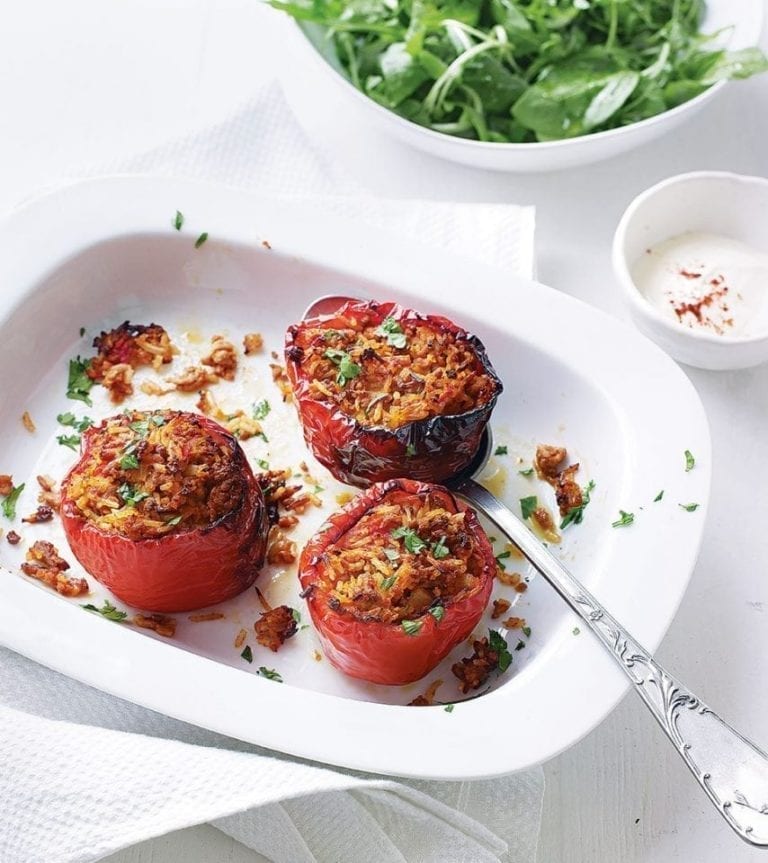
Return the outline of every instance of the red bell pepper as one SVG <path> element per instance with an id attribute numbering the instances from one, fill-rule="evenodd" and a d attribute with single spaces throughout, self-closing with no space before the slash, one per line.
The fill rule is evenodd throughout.
<path id="1" fill-rule="evenodd" d="M 287 329 L 285 363 L 307 444 L 320 462 L 342 481 L 358 485 L 404 476 L 428 482 L 444 482 L 467 466 L 474 457 L 502 387 L 481 342 L 445 317 L 419 314 L 392 303 L 352 301 L 332 315 L 306 320 Z M 431 336 L 434 355 L 418 356 L 414 365 L 412 349 L 424 350 L 425 340 L 419 334 Z M 395 413 L 405 399 L 410 399 L 409 412 Z M 365 403 L 352 409 L 349 403 L 356 398 Z M 451 357 L 457 357 L 458 368 L 450 367 Z M 319 373 L 325 374 L 325 381 L 317 381 Z M 411 373 L 417 367 L 423 374 Z"/>
<path id="2" fill-rule="evenodd" d="M 109 475 L 111 484 L 126 482 L 137 502 L 123 505 L 141 507 L 143 500 L 137 478 L 138 470 L 119 467 L 120 452 L 116 452 L 110 461 L 94 461 L 94 450 L 103 445 L 104 431 L 110 423 L 121 422 L 121 417 L 115 417 L 85 432 L 82 457 L 68 474 L 62 485 L 61 519 L 72 551 L 85 569 L 126 604 L 142 609 L 157 612 L 176 612 L 192 610 L 215 604 L 237 595 L 253 583 L 264 560 L 268 528 L 267 512 L 262 493 L 239 443 L 229 432 L 207 417 L 179 412 L 166 411 L 149 414 L 134 413 L 131 417 L 183 417 L 195 433 L 206 437 L 226 455 L 225 467 L 231 495 L 231 507 L 208 523 L 195 519 L 170 524 L 168 532 L 149 531 L 146 537 L 137 536 L 135 523 L 130 534 L 105 527 L 86 515 L 78 504 L 77 494 L 82 494 L 85 470 Z M 123 464 L 134 464 L 123 455 Z"/>
<path id="3" fill-rule="evenodd" d="M 433 669 L 454 647 L 466 639 L 478 623 L 491 595 L 496 567 L 493 549 L 473 510 L 455 498 L 451 492 L 442 487 L 405 479 L 395 479 L 371 486 L 329 519 L 302 551 L 298 573 L 311 616 L 329 661 L 346 674 L 372 683 L 398 685 L 416 681 Z M 403 618 L 403 608 L 386 607 L 384 598 L 397 588 L 398 575 L 379 581 L 378 590 L 360 582 L 360 569 L 341 574 L 329 559 L 341 549 L 350 549 L 377 557 L 377 564 L 385 565 L 397 555 L 393 570 L 404 565 L 410 569 L 419 554 L 423 565 L 436 574 L 442 566 L 447 572 L 461 555 L 467 562 L 468 577 L 458 593 L 425 594 L 420 598 L 420 610 Z M 440 513 L 433 530 L 391 530 L 402 514 L 406 523 L 415 511 L 428 512 L 423 524 L 430 524 L 429 513 Z M 415 596 L 430 589 L 428 577 L 420 584 L 411 583 L 407 592 L 400 595 L 400 603 L 412 603 Z M 451 515 L 462 512 L 463 518 L 447 539 L 442 535 Z M 356 585 L 352 593 L 345 594 L 343 583 L 340 602 L 339 579 L 349 578 Z M 360 535 L 361 521 L 367 518 L 364 537 Z"/>

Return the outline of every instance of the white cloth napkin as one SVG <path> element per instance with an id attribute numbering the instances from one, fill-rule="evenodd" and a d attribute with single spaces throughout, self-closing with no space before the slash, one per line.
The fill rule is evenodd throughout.
<path id="1" fill-rule="evenodd" d="M 497 863 L 530 863 L 535 860 L 544 785 L 541 769 L 489 781 L 438 783 L 386 779 L 327 768 L 288 758 L 184 724 L 91 689 L 0 647 L 0 862 L 5 863 L 87 863 L 142 840 L 207 821 L 277 863 Z M 532 275 L 534 211 L 526 207 L 378 199 L 366 195 L 309 141 L 290 113 L 276 84 L 265 85 L 244 109 L 222 124 L 119 163 L 73 172 L 73 176 L 115 173 L 169 174 L 211 180 L 269 196 L 303 197 L 317 213 L 329 210 L 494 263 L 514 273 Z"/>

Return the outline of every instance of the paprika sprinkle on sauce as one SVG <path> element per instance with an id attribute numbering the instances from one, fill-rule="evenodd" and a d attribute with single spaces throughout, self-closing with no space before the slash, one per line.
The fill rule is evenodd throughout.
<path id="1" fill-rule="evenodd" d="M 674 237 L 647 249 L 633 267 L 633 278 L 641 293 L 666 317 L 689 329 L 713 334 L 727 338 L 749 336 L 768 329 L 768 254 L 745 244 L 723 236 L 693 232 Z"/>

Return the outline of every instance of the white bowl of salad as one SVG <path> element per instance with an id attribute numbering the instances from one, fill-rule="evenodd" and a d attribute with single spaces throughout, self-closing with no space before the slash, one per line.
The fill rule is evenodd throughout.
<path id="1" fill-rule="evenodd" d="M 293 59 L 303 54 L 309 65 L 303 82 L 344 91 L 363 120 L 430 154 L 475 167 L 511 171 L 553 170 L 605 159 L 662 135 L 698 111 L 730 81 L 768 71 L 768 60 L 756 45 L 762 29 L 763 0 L 656 0 L 462 0 L 269 0 L 272 6 L 295 18 Z"/>

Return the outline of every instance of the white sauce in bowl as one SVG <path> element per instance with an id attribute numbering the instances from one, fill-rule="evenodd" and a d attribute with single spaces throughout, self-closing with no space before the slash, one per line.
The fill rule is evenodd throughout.
<path id="1" fill-rule="evenodd" d="M 690 329 L 717 334 L 726 338 L 755 336 L 768 332 L 768 254 L 732 238 L 706 233 L 692 232 L 675 236 L 648 249 L 634 264 L 631 271 L 633 280 L 640 293 L 668 319 Z"/>

